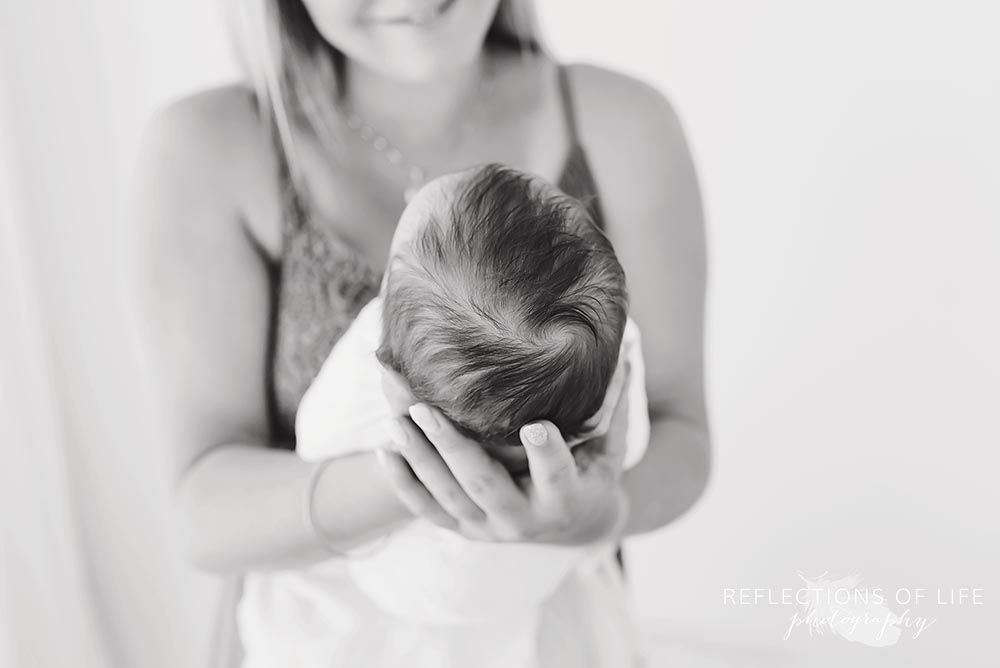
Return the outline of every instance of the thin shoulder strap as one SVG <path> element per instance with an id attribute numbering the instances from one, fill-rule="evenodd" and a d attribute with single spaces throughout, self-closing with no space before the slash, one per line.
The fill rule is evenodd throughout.
<path id="1" fill-rule="evenodd" d="M 572 93 L 569 80 L 568 69 L 566 65 L 560 64 L 558 67 L 558 81 L 563 111 L 568 135 L 572 143 L 577 144 L 579 142 L 577 125 Z"/>

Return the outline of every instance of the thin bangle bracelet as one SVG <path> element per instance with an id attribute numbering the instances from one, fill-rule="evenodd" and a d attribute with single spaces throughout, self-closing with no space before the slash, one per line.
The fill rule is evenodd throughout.
<path id="1" fill-rule="evenodd" d="M 620 485 L 616 491 L 617 511 L 617 515 L 615 522 L 609 535 L 616 541 L 620 541 L 624 539 L 631 512 L 631 503 L 627 493 Z"/>
<path id="2" fill-rule="evenodd" d="M 332 545 L 332 541 L 319 525 L 315 518 L 314 503 L 315 492 L 320 479 L 327 468 L 334 460 L 326 459 L 313 469 L 308 480 L 303 499 L 303 512 L 305 523 L 326 551 L 335 557 L 344 558 L 355 558 L 368 556 L 379 550 L 389 538 L 390 533 L 385 533 L 370 541 L 367 545 L 363 545 L 362 549 L 344 550 L 336 548 Z"/>

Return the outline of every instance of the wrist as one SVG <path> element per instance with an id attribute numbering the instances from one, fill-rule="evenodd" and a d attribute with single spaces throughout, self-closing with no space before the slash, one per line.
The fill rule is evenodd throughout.
<path id="1" fill-rule="evenodd" d="M 615 489 L 614 518 L 606 540 L 613 542 L 619 542 L 625 535 L 628 524 L 631 506 L 629 497 L 623 486 L 617 485 Z"/>

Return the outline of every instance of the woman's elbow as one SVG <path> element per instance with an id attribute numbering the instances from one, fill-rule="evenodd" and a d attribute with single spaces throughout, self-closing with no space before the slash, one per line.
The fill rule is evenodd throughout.
<path id="1" fill-rule="evenodd" d="M 711 481 L 712 467 L 712 453 L 710 436 L 707 428 L 703 428 L 692 449 L 689 471 L 689 479 L 688 502 L 681 514 L 688 512 L 704 497 Z"/>
<path id="2" fill-rule="evenodd" d="M 181 556 L 186 563 L 199 571 L 219 575 L 230 575 L 241 571 L 231 549 L 227 549 L 225 542 L 225 533 L 213 519 L 204 499 L 194 490 L 182 485 L 174 496 L 173 505 L 173 517 L 177 540 Z"/>
<path id="3" fill-rule="evenodd" d="M 657 530 L 675 521 L 689 512 L 704 496 L 711 480 L 711 452 L 709 432 L 704 425 L 671 418 L 654 419 L 649 450 L 636 468 L 625 473 L 625 487 L 631 487 L 637 502 L 634 506 L 629 533 L 645 533 Z"/>
<path id="4" fill-rule="evenodd" d="M 711 437 L 706 420 L 683 420 L 677 426 L 687 432 L 685 437 L 679 438 L 676 442 L 679 446 L 679 458 L 676 463 L 678 475 L 674 482 L 680 492 L 671 515 L 664 519 L 666 524 L 690 512 L 705 495 L 711 479 L 712 459 Z"/>
<path id="5" fill-rule="evenodd" d="M 700 428 L 693 431 L 678 449 L 678 457 L 668 464 L 672 473 L 668 476 L 670 487 L 658 505 L 659 511 L 654 521 L 657 529 L 672 523 L 691 512 L 705 495 L 711 479 L 711 468 L 712 460 L 708 431 Z"/>

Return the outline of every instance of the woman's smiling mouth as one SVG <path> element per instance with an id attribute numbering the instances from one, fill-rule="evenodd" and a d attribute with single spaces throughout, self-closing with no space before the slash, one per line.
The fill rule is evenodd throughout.
<path id="1" fill-rule="evenodd" d="M 429 25 L 441 17 L 455 4 L 456 0 L 435 0 L 425 3 L 423 7 L 419 7 L 406 14 L 377 14 L 369 16 L 368 22 L 380 24 L 423 26 Z"/>

